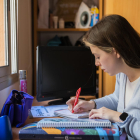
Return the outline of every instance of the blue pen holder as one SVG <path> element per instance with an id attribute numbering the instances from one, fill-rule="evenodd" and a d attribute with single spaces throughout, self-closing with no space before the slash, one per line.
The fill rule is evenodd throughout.
<path id="1" fill-rule="evenodd" d="M 12 140 L 12 130 L 10 121 L 8 116 L 6 115 L 2 116 L 0 118 L 0 140 Z"/>

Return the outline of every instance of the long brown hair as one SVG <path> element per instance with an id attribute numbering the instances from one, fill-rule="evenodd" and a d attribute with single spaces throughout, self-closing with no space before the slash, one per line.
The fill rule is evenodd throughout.
<path id="1" fill-rule="evenodd" d="M 125 18 L 119 15 L 110 15 L 105 17 L 101 20 L 95 25 L 91 28 L 83 38 L 83 42 L 88 46 L 95 46 L 102 50 L 106 52 L 111 53 L 113 48 L 118 52 L 125 62 L 125 63 L 131 67 L 136 68 L 140 68 L 140 37 L 138 34 L 130 24 Z"/>

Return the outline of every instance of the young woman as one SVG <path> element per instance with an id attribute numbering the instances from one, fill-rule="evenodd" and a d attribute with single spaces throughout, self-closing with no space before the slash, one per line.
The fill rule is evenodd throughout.
<path id="1" fill-rule="evenodd" d="M 74 102 L 75 98 L 72 98 L 66 102 L 70 111 L 71 111 L 73 107 L 75 112 L 81 112 L 91 110 L 89 114 L 89 118 L 94 118 L 98 117 L 100 118 L 107 119 L 118 124 L 120 128 L 124 128 L 127 134 L 129 140 L 133 140 L 140 139 L 140 38 L 138 34 L 129 23 L 126 19 L 118 15 L 111 15 L 104 18 L 91 28 L 89 32 L 84 36 L 83 41 L 86 45 L 90 47 L 91 51 L 95 57 L 95 65 L 100 67 L 111 76 L 116 75 L 116 80 L 115 91 L 111 94 L 102 98 L 88 101 L 78 100 L 78 104 L 74 107 Z"/>

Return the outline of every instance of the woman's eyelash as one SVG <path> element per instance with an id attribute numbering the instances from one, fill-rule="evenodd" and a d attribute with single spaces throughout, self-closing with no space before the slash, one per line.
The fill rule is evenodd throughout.
<path id="1" fill-rule="evenodd" d="M 96 57 L 96 59 L 99 59 L 101 57 Z"/>

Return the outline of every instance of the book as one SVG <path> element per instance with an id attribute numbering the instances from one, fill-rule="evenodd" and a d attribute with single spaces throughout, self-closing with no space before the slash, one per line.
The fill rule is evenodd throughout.
<path id="1" fill-rule="evenodd" d="M 37 128 L 37 123 L 35 122 L 36 123 L 31 123 L 26 125 L 22 128 L 20 129 L 19 134 L 19 139 L 22 140 L 53 140 L 57 139 L 58 140 L 63 139 L 67 140 L 70 139 L 77 140 L 75 139 L 82 140 L 94 140 L 92 139 L 99 140 L 120 140 L 119 132 L 119 128 L 118 128 L 117 124 L 113 123 L 112 124 L 110 128 L 101 128 L 97 127 L 91 128 L 59 128 L 61 127 L 53 128 Z"/>
<path id="2" fill-rule="evenodd" d="M 37 128 L 42 128 L 42 127 L 46 128 L 50 128 L 52 127 L 57 128 L 55 127 L 60 127 L 64 128 L 64 127 L 68 128 L 73 127 L 73 128 L 78 127 L 78 128 L 83 127 L 93 128 L 94 127 L 111 127 L 111 122 L 109 120 L 103 119 L 74 119 L 58 118 L 45 118 L 41 120 L 37 123 Z"/>
<path id="3" fill-rule="evenodd" d="M 56 105 L 42 106 L 32 106 L 30 111 L 29 114 L 29 118 L 39 118 L 44 117 L 42 118 L 47 117 L 54 117 L 57 115 L 54 115 L 54 111 L 56 110 L 63 109 L 67 109 L 68 107 L 68 105 L 64 104 L 66 105 Z"/>
<path id="4" fill-rule="evenodd" d="M 88 118 L 89 116 L 89 112 L 77 113 L 72 113 L 67 109 L 61 109 L 59 110 L 55 110 L 54 113 L 57 117 L 58 116 L 68 118 L 76 118 L 74 119 L 79 118 Z"/>

